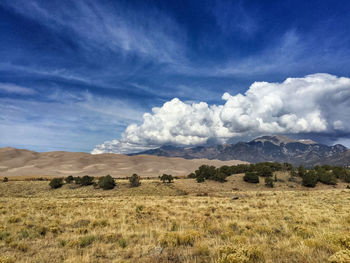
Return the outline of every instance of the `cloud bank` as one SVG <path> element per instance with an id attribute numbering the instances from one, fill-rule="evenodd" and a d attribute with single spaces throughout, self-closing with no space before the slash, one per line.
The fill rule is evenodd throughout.
<path id="1" fill-rule="evenodd" d="M 164 144 L 187 145 L 193 146 L 205 144 L 211 142 L 223 143 L 232 138 L 272 134 L 322 133 L 349 132 L 350 128 L 349 120 L 350 116 L 350 78 L 340 77 L 328 74 L 314 74 L 299 78 L 288 78 L 283 83 L 254 82 L 244 94 L 231 95 L 225 92 L 221 98 L 226 102 L 222 105 L 209 105 L 203 102 L 189 104 L 175 98 L 167 102 L 161 107 L 152 108 L 152 113 L 144 113 L 142 124 L 132 124 L 128 126 L 120 139 L 105 142 L 98 146 L 91 152 L 94 154 L 111 152 L 116 153 L 128 153 L 157 147 Z"/>

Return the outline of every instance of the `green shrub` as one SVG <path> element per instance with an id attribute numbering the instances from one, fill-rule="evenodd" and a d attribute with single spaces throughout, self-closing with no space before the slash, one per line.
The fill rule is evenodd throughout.
<path id="1" fill-rule="evenodd" d="M 80 180 L 80 185 L 85 186 L 92 185 L 93 183 L 94 177 L 93 177 L 87 175 L 83 176 Z"/>
<path id="2" fill-rule="evenodd" d="M 273 171 L 270 167 L 266 166 L 263 166 L 257 169 L 257 175 L 263 177 L 272 177 L 273 175 Z"/>
<path id="3" fill-rule="evenodd" d="M 109 175 L 102 177 L 99 178 L 98 185 L 99 187 L 105 190 L 113 189 L 116 185 L 115 180 Z"/>
<path id="4" fill-rule="evenodd" d="M 160 179 L 164 184 L 167 180 L 168 183 L 171 183 L 174 179 L 172 175 L 163 174 L 160 178 Z"/>
<path id="5" fill-rule="evenodd" d="M 315 187 L 318 181 L 318 177 L 316 172 L 313 170 L 309 170 L 311 171 L 306 172 L 304 176 L 302 178 L 302 184 L 307 187 Z"/>
<path id="6" fill-rule="evenodd" d="M 258 177 L 257 173 L 253 172 L 246 172 L 243 178 L 243 180 L 249 183 L 259 183 L 259 175 Z"/>
<path id="7" fill-rule="evenodd" d="M 3 180 L 3 182 L 8 182 L 8 178 L 6 177 L 4 177 Z"/>
<path id="8" fill-rule="evenodd" d="M 63 179 L 61 178 L 54 178 L 50 181 L 49 185 L 52 189 L 56 189 L 62 187 L 63 185 Z"/>
<path id="9" fill-rule="evenodd" d="M 186 177 L 189 178 L 196 178 L 196 174 L 195 173 L 191 173 Z"/>
<path id="10" fill-rule="evenodd" d="M 334 167 L 332 173 L 333 171 L 333 173 L 336 177 L 337 178 L 341 179 L 343 182 L 350 183 L 350 171 L 348 169 L 341 167 Z"/>
<path id="11" fill-rule="evenodd" d="M 132 187 L 137 187 L 141 185 L 140 178 L 137 174 L 133 174 L 129 179 L 130 185 Z"/>
<path id="12" fill-rule="evenodd" d="M 219 169 L 217 169 L 215 174 L 213 174 L 215 175 L 211 177 L 210 180 L 212 180 L 220 182 L 226 182 L 226 179 L 227 175 Z"/>
<path id="13" fill-rule="evenodd" d="M 96 237 L 92 235 L 86 235 L 88 236 L 84 236 L 79 239 L 79 246 L 82 248 L 86 247 L 92 244 L 96 239 Z"/>
<path id="14" fill-rule="evenodd" d="M 127 246 L 127 242 L 126 239 L 122 238 L 121 237 L 118 241 L 119 245 L 121 248 L 125 248 Z"/>
<path id="15" fill-rule="evenodd" d="M 322 168 L 317 171 L 318 180 L 321 182 L 325 184 L 331 185 L 335 185 L 337 183 L 337 179 L 335 175 L 329 171 L 326 170 Z"/>
<path id="16" fill-rule="evenodd" d="M 73 182 L 74 181 L 74 177 L 71 175 L 69 175 L 65 180 L 67 184 L 69 184 Z"/>
<path id="17" fill-rule="evenodd" d="M 196 181 L 199 183 L 201 183 L 205 181 L 205 178 L 202 176 L 198 177 L 197 176 Z"/>
<path id="18" fill-rule="evenodd" d="M 304 175 L 306 174 L 306 170 L 305 169 L 301 164 L 298 168 L 298 176 L 303 177 L 304 177 Z"/>
<path id="19" fill-rule="evenodd" d="M 273 188 L 274 186 L 274 179 L 273 181 L 272 177 L 265 177 L 265 186 L 268 187 Z"/>

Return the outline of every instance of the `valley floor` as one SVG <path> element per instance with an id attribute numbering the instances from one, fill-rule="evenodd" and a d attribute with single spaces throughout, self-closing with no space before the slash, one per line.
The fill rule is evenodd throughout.
<path id="1" fill-rule="evenodd" d="M 282 187 L 267 191 L 258 185 L 250 190 L 244 189 L 245 183 L 235 184 L 237 177 L 226 183 L 206 182 L 200 185 L 189 179 L 176 180 L 174 184 L 163 184 L 154 180 L 142 180 L 142 185 L 137 188 L 129 188 L 126 181 L 117 181 L 117 187 L 111 191 L 96 190 L 91 186 L 78 188 L 74 185 L 66 185 L 56 190 L 50 190 L 47 181 L 12 181 L 5 183 L 0 182 L 0 262 L 178 262 L 350 262 L 350 189 L 335 189 L 320 185 L 317 190 L 308 191 L 296 190 L 297 187 Z"/>

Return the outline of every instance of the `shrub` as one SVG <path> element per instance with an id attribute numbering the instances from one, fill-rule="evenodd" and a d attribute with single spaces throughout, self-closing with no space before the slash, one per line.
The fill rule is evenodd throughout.
<path id="1" fill-rule="evenodd" d="M 226 182 L 226 179 L 227 175 L 219 169 L 217 169 L 216 172 L 212 178 L 209 179 L 220 182 Z"/>
<path id="2" fill-rule="evenodd" d="M 116 185 L 116 184 L 113 178 L 109 175 L 102 177 L 100 177 L 98 182 L 98 186 L 104 190 L 106 190 L 113 189 Z"/>
<path id="3" fill-rule="evenodd" d="M 137 174 L 133 174 L 129 179 L 130 185 L 132 187 L 137 187 L 141 185 L 140 178 Z"/>
<path id="4" fill-rule="evenodd" d="M 127 242 L 126 239 L 122 238 L 121 237 L 118 241 L 119 245 L 121 248 L 125 248 L 127 246 Z"/>
<path id="5" fill-rule="evenodd" d="M 215 176 L 216 172 L 216 168 L 215 166 L 203 165 L 199 167 L 198 170 L 195 171 L 195 174 L 197 178 L 200 177 L 204 178 L 204 180 L 206 179 L 210 179 Z"/>
<path id="6" fill-rule="evenodd" d="M 267 177 L 271 177 L 273 176 L 273 172 L 271 168 L 267 166 L 262 166 L 261 168 L 257 169 L 257 174 L 258 176 Z"/>
<path id="7" fill-rule="evenodd" d="M 325 184 L 331 185 L 335 185 L 337 183 L 337 179 L 335 175 L 329 171 L 325 170 L 322 168 L 317 171 L 317 174 L 319 181 Z"/>
<path id="8" fill-rule="evenodd" d="M 226 177 L 232 175 L 231 169 L 232 168 L 226 165 L 223 165 L 225 166 L 220 166 L 222 167 L 218 168 L 219 172 L 225 174 Z"/>
<path id="9" fill-rule="evenodd" d="M 273 188 L 274 186 L 274 180 L 270 177 L 265 177 L 265 186 L 268 187 Z"/>
<path id="10" fill-rule="evenodd" d="M 257 173 L 253 172 L 246 172 L 243 178 L 244 181 L 251 183 L 259 183 L 259 175 L 258 177 Z"/>
<path id="11" fill-rule="evenodd" d="M 169 184 L 170 183 L 174 180 L 174 179 L 172 175 L 163 174 L 160 178 L 160 179 L 164 184 L 167 180 Z"/>
<path id="12" fill-rule="evenodd" d="M 196 178 L 196 174 L 195 173 L 191 173 L 186 177 L 191 178 Z"/>
<path id="13" fill-rule="evenodd" d="M 347 183 L 350 183 L 350 171 L 348 169 L 340 167 L 334 167 L 332 173 L 333 171 L 333 173 L 336 177 L 337 178 L 338 178 Z"/>
<path id="14" fill-rule="evenodd" d="M 93 183 L 94 177 L 93 177 L 87 175 L 83 176 L 80 180 L 80 185 L 85 186 L 92 185 Z"/>
<path id="15" fill-rule="evenodd" d="M 74 181 L 74 177 L 71 175 L 69 175 L 65 180 L 67 184 L 69 184 L 73 182 Z"/>
<path id="16" fill-rule="evenodd" d="M 56 189 L 62 187 L 63 183 L 63 179 L 61 178 L 54 178 L 50 181 L 49 185 L 52 189 Z"/>
<path id="17" fill-rule="evenodd" d="M 201 176 L 202 177 L 197 177 L 196 180 L 198 183 L 201 183 L 205 181 L 205 178 Z"/>
<path id="18" fill-rule="evenodd" d="M 306 170 L 305 169 L 301 164 L 298 168 L 298 176 L 303 177 L 304 177 L 304 175 L 306 174 Z"/>
<path id="19" fill-rule="evenodd" d="M 8 178 L 6 177 L 4 177 L 3 180 L 3 182 L 8 182 Z"/>
<path id="20" fill-rule="evenodd" d="M 89 236 L 84 236 L 79 239 L 79 246 L 82 248 L 86 247 L 92 244 L 96 239 L 96 237 L 92 235 L 87 235 Z"/>
<path id="21" fill-rule="evenodd" d="M 304 176 L 302 178 L 302 184 L 307 187 L 315 187 L 318 181 L 318 177 L 316 172 L 313 170 L 309 170 L 311 171 L 306 172 Z"/>

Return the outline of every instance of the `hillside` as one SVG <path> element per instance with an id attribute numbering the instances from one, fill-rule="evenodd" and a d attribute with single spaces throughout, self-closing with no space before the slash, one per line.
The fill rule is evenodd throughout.
<path id="1" fill-rule="evenodd" d="M 200 159 L 188 160 L 181 158 L 170 158 L 147 155 L 129 156 L 118 154 L 106 154 L 94 155 L 87 153 L 65 152 L 60 151 L 40 153 L 32 151 L 12 148 L 0 148 L 0 176 L 50 176 L 85 175 L 102 176 L 109 174 L 115 177 L 125 177 L 135 173 L 141 176 L 152 177 L 156 177 L 164 173 L 168 173 L 177 176 L 183 176 L 188 174 L 196 169 L 203 164 L 207 164 L 217 166 L 238 164 L 243 162 L 235 160 L 227 161 Z"/>
<path id="2" fill-rule="evenodd" d="M 224 161 L 237 159 L 253 163 L 269 161 L 284 162 L 288 162 L 294 165 L 299 165 L 312 166 L 322 164 L 341 165 L 350 165 L 350 152 L 345 146 L 338 144 L 333 146 L 329 146 L 317 143 L 311 140 L 294 140 L 284 136 L 264 136 L 255 139 L 249 142 L 239 142 L 235 144 L 229 144 L 209 146 L 201 146 L 189 148 L 176 147 L 172 146 L 163 146 L 159 148 L 138 153 L 131 155 L 145 154 L 170 157 L 180 157 L 188 159 L 202 158 L 224 160 Z"/>

